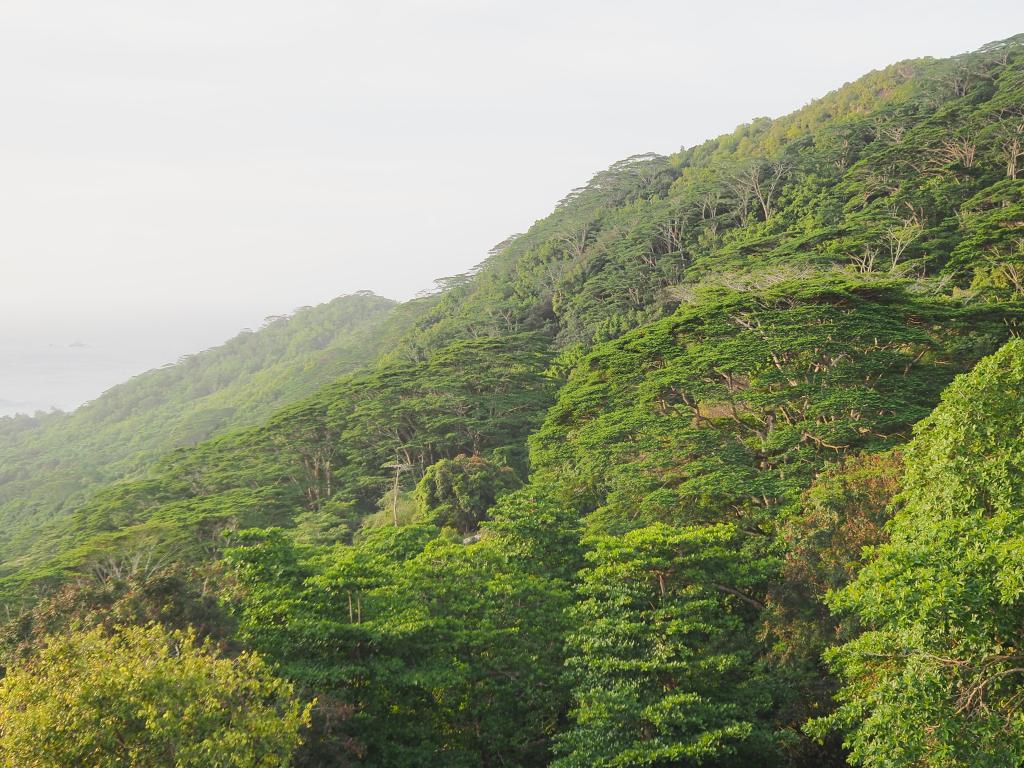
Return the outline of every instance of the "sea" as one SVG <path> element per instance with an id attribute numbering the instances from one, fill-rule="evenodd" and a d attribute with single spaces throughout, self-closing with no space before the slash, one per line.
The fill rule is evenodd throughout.
<path id="1" fill-rule="evenodd" d="M 153 350 L 93 346 L 82 341 L 74 340 L 69 343 L 37 345 L 0 344 L 0 417 L 55 409 L 70 411 L 133 376 L 159 366 L 167 361 L 154 356 Z"/>

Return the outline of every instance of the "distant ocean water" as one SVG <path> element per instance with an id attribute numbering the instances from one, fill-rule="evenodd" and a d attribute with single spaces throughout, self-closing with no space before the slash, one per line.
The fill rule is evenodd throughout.
<path id="1" fill-rule="evenodd" d="M 51 409 L 72 410 L 85 402 L 94 399 L 111 387 L 166 361 L 154 359 L 152 352 L 94 347 L 76 342 L 63 345 L 51 345 L 31 347 L 0 346 L 0 417 Z"/>

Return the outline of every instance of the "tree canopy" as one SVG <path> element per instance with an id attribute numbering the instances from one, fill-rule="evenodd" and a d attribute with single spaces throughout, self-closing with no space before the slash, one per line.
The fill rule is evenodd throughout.
<path id="1" fill-rule="evenodd" d="M 100 628 L 48 638 L 38 656 L 8 671 L 0 684 L 0 763 L 11 768 L 62 768 L 73 765 L 88 765 L 102 768 L 120 766 L 200 768 L 279 768 L 290 765 L 291 754 L 301 741 L 300 730 L 308 719 L 308 711 L 293 697 L 291 684 L 276 678 L 259 656 L 245 653 L 233 659 L 219 658 L 209 644 L 199 644 L 190 632 L 167 633 L 156 625 L 119 628 L 109 637 Z"/>

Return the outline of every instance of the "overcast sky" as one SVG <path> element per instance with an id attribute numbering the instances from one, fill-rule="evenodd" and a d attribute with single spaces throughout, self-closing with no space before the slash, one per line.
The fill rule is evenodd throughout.
<path id="1" fill-rule="evenodd" d="M 480 261 L 490 246 L 545 215 L 562 195 L 617 159 L 643 151 L 671 152 L 731 129 L 755 116 L 784 114 L 868 71 L 908 57 L 951 55 L 1024 30 L 1024 4 L 1017 0 L 675 2 L 582 0 L 369 0 L 362 2 L 302 0 L 0 0 L 0 399 L 36 403 L 48 385 L 46 367 L 32 373 L 2 351 L 51 349 L 79 340 L 122 361 L 68 389 L 58 406 L 78 403 L 127 375 L 224 340 L 265 317 L 363 288 L 402 299 Z"/>

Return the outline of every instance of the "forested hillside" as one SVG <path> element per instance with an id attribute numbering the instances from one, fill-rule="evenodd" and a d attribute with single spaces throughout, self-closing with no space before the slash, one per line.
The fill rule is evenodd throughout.
<path id="1" fill-rule="evenodd" d="M 260 423 L 279 407 L 313 391 L 342 374 L 372 362 L 389 339 L 400 333 L 403 313 L 394 314 L 395 302 L 366 293 L 339 298 L 321 306 L 303 308 L 291 316 L 269 318 L 259 331 L 245 331 L 223 345 L 179 360 L 174 364 L 138 376 L 70 413 L 53 412 L 0 419 L 0 551 L 16 537 L 24 521 L 35 525 L 81 501 L 90 490 L 135 471 L 174 448 L 192 445 L 230 428 Z"/>
<path id="2" fill-rule="evenodd" d="M 437 295 L 395 308 L 371 296 L 325 323 L 337 340 L 320 379 L 268 352 L 223 390 L 231 416 L 200 422 L 204 399 L 189 418 L 133 395 L 153 439 L 140 451 L 96 460 L 95 478 L 37 504 L 27 490 L 12 494 L 1 594 L 11 616 L 0 632 L 0 756 L 46 766 L 163 758 L 169 745 L 202 744 L 192 765 L 257 765 L 340 766 L 872 766 L 1011 766 L 1024 762 L 1024 630 L 1021 526 L 1024 519 L 1024 113 L 1024 34 L 951 59 L 906 61 L 867 75 L 781 119 L 763 118 L 672 156 L 636 155 L 601 172 L 527 232 L 500 243 L 472 273 L 445 279 Z M 166 724 L 176 689 L 202 713 L 193 729 Z M 228 659 L 238 666 L 236 705 L 213 685 Z M 155 659 L 159 683 L 125 669 L 117 655 Z M 52 679 L 72 682 L 58 708 L 44 694 Z M 77 413 L 37 427 L 59 440 Z M 252 716 L 224 726 L 216 715 L 234 706 Z M 178 667 L 160 652 L 168 643 L 186 650 Z M 23 445 L 11 422 L 2 450 Z"/>

